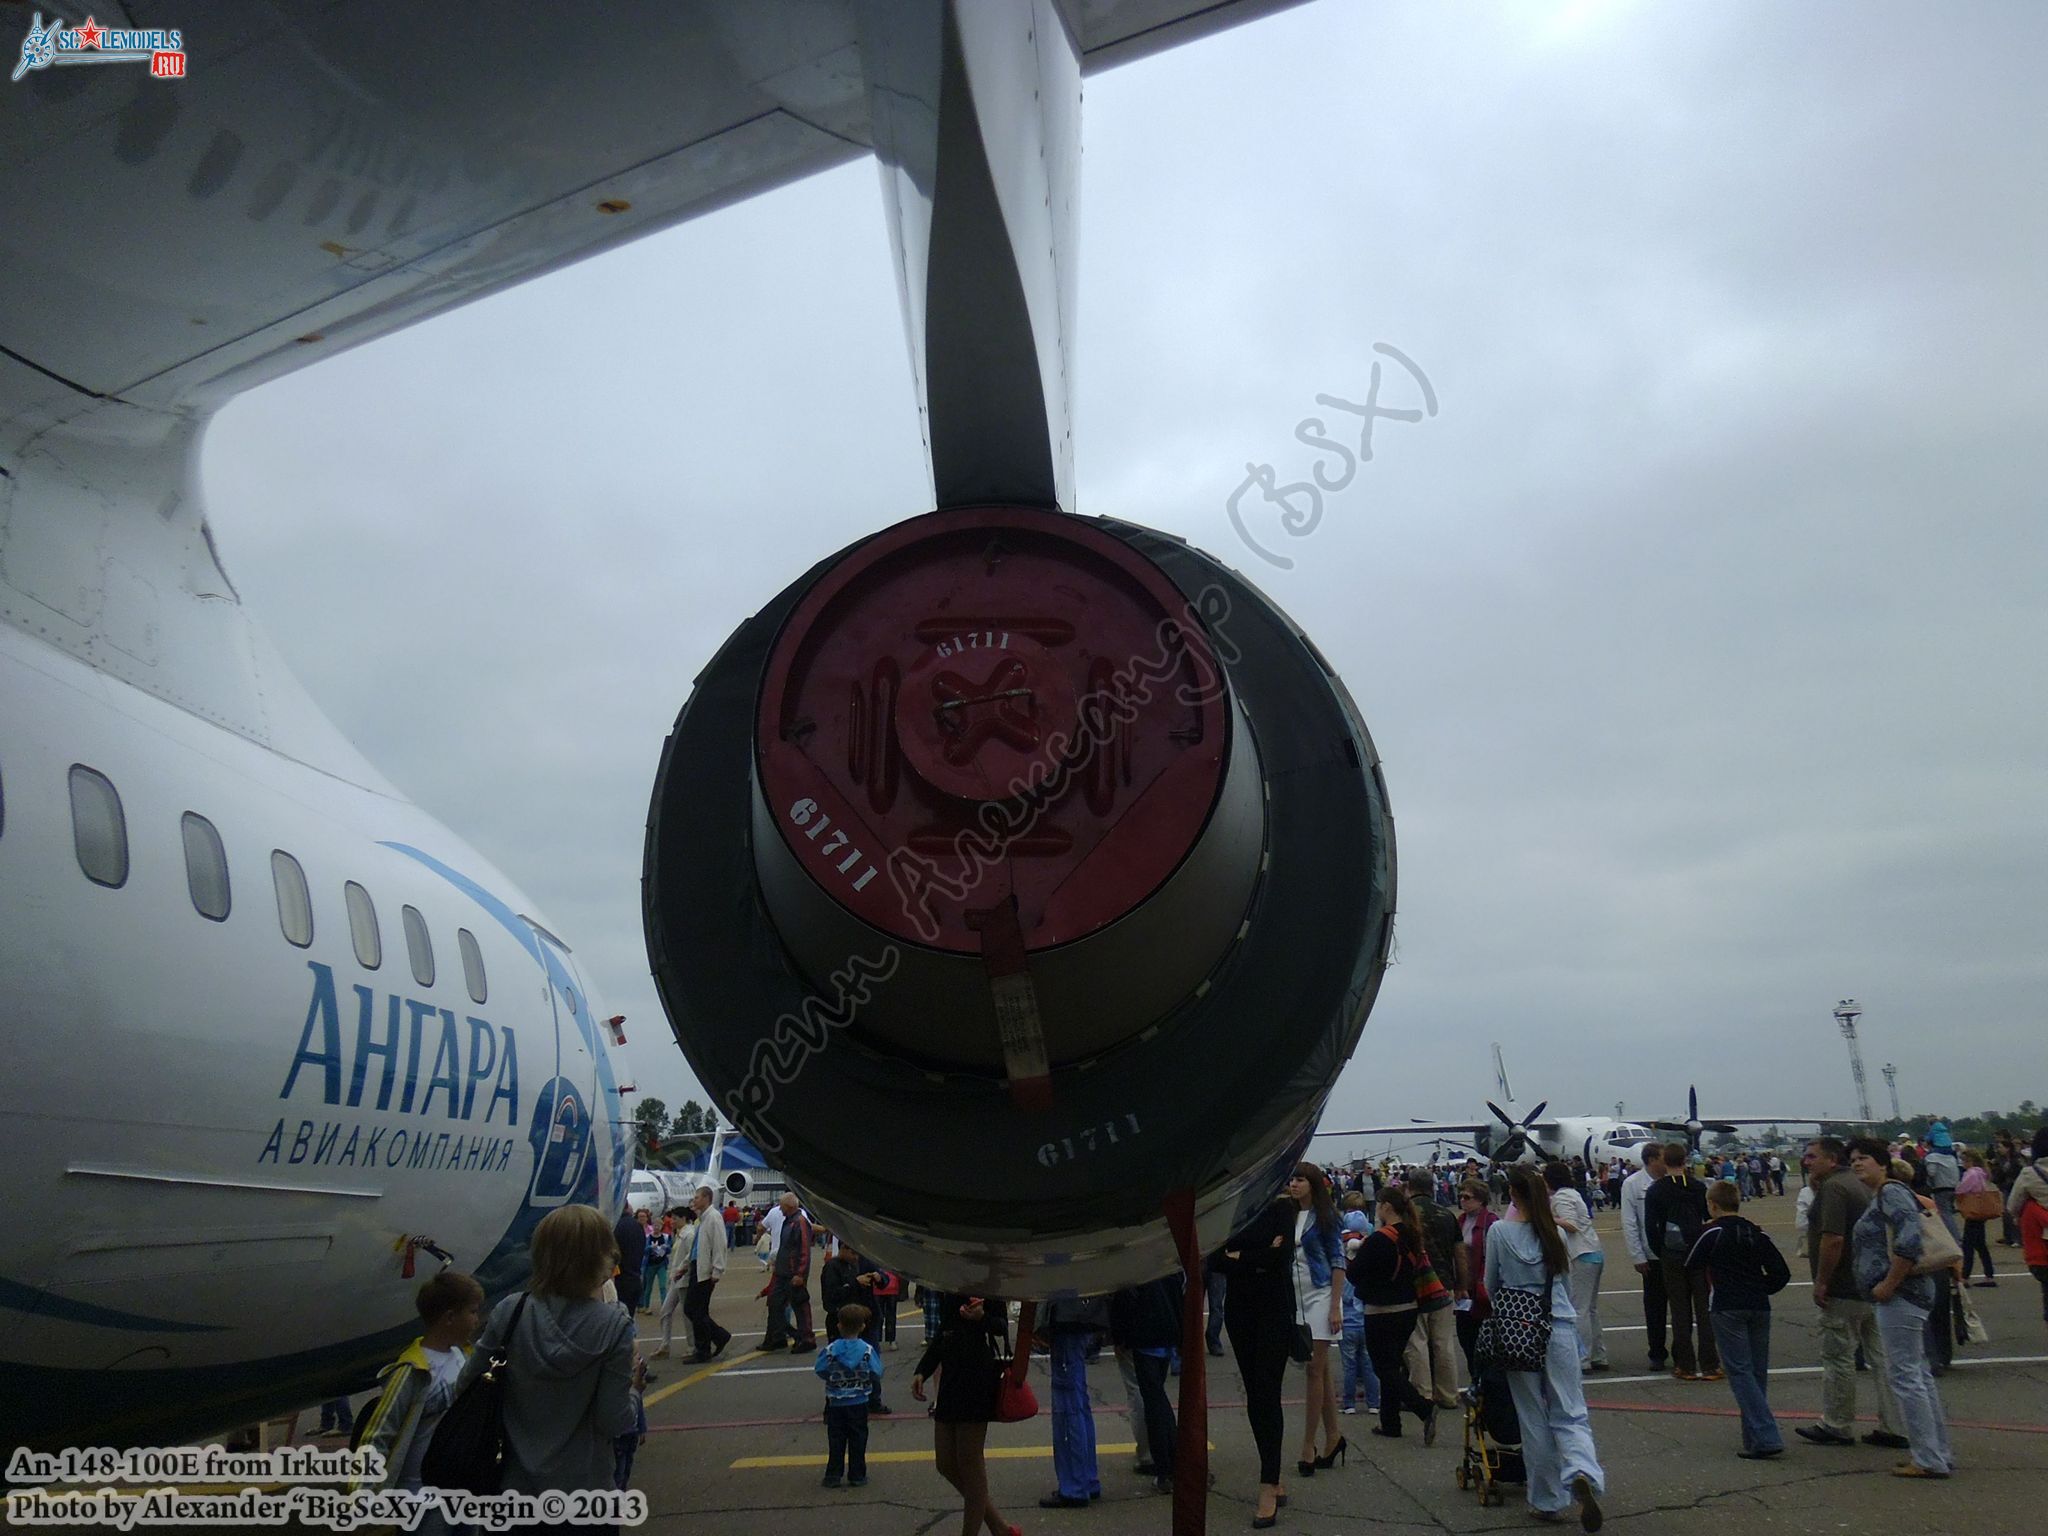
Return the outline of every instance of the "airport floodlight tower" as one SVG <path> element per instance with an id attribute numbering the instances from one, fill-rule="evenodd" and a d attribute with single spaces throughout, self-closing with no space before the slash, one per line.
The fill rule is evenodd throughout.
<path id="1" fill-rule="evenodd" d="M 1873 1118 L 1867 1088 L 1867 1083 L 1856 1032 L 1856 1021 L 1861 1012 L 1854 999 L 1839 1000 L 1832 1013 L 1848 1046 L 1861 1119 L 1867 1122 Z"/>
<path id="2" fill-rule="evenodd" d="M 1896 1083 L 1897 1067 L 1891 1063 L 1886 1063 L 1881 1070 L 1888 1086 L 1894 1122 L 1904 1122 Z"/>

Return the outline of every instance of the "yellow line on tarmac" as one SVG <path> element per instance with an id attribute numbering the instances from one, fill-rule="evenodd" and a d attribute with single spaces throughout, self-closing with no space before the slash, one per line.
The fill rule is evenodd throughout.
<path id="1" fill-rule="evenodd" d="M 822 1454 L 809 1455 L 759 1456 L 739 1458 L 730 1463 L 730 1470 L 824 1467 L 828 1458 Z M 985 1459 L 1006 1460 L 1045 1459 L 1051 1457 L 1053 1448 L 1048 1445 L 987 1447 L 984 1452 Z M 933 1450 L 869 1452 L 866 1459 L 869 1463 L 928 1463 L 934 1460 Z M 1134 1442 L 1097 1444 L 1097 1453 L 1114 1455 L 1133 1453 L 1138 1449 Z"/>
<path id="2" fill-rule="evenodd" d="M 684 1389 L 734 1366 L 763 1358 L 766 1352 L 758 1349 L 745 1354 L 705 1366 L 680 1380 L 643 1395 L 643 1407 L 651 1407 Z"/>

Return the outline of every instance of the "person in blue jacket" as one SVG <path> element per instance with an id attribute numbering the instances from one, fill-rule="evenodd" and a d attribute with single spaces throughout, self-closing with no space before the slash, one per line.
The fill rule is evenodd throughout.
<path id="1" fill-rule="evenodd" d="M 869 1432 L 869 1402 L 878 1395 L 884 1367 L 875 1346 L 862 1337 L 871 1315 L 869 1308 L 855 1303 L 839 1308 L 836 1319 L 838 1338 L 820 1350 L 813 1367 L 826 1386 L 824 1416 L 828 1442 L 828 1463 L 821 1485 L 828 1488 L 846 1487 L 863 1487 L 867 1482 L 866 1452 Z"/>
<path id="2" fill-rule="evenodd" d="M 1293 1276 L 1298 1323 L 1307 1325 L 1312 1343 L 1307 1374 L 1302 1454 L 1296 1465 L 1299 1476 L 1313 1476 L 1316 1470 L 1335 1466 L 1348 1447 L 1339 1431 L 1337 1394 L 1331 1364 L 1332 1347 L 1342 1336 L 1342 1290 L 1334 1281 L 1344 1268 L 1340 1224 L 1326 1173 L 1314 1163 L 1300 1162 L 1285 1189 L 1295 1211 Z M 1329 1451 L 1317 1453 L 1318 1429 Z"/>

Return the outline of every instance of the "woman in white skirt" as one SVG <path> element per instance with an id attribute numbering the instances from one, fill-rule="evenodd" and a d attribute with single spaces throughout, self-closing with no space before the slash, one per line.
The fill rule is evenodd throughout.
<path id="1" fill-rule="evenodd" d="M 1335 1277 L 1342 1271 L 1341 1227 L 1327 1176 L 1319 1166 L 1302 1161 L 1285 1187 L 1296 1208 L 1293 1276 L 1298 1322 L 1307 1324 L 1312 1342 L 1307 1369 L 1306 1407 L 1302 1453 L 1296 1468 L 1301 1477 L 1335 1465 L 1349 1447 L 1339 1432 L 1337 1395 L 1331 1366 L 1332 1346 L 1342 1335 L 1342 1294 Z M 1329 1451 L 1317 1453 L 1318 1429 Z"/>

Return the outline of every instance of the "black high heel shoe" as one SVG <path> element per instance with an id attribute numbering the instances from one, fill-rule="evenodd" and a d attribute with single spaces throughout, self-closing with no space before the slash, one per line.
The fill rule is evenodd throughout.
<path id="1" fill-rule="evenodd" d="M 1330 1469 L 1345 1459 L 1348 1453 L 1348 1437 L 1340 1437 L 1339 1441 L 1333 1446 L 1328 1455 L 1316 1457 L 1315 1466 L 1319 1469 Z"/>
<path id="2" fill-rule="evenodd" d="M 1319 1460 L 1305 1460 L 1297 1460 L 1297 1469 L 1298 1475 L 1305 1478 L 1312 1477 L 1320 1464 Z"/>

